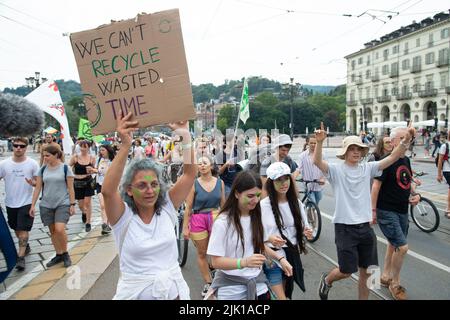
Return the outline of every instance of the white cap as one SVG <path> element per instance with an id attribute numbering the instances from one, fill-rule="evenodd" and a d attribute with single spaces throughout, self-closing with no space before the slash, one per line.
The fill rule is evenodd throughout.
<path id="1" fill-rule="evenodd" d="M 291 174 L 291 171 L 289 166 L 283 162 L 275 162 L 270 165 L 267 169 L 266 173 L 268 178 L 272 180 L 275 180 L 282 176 Z"/>

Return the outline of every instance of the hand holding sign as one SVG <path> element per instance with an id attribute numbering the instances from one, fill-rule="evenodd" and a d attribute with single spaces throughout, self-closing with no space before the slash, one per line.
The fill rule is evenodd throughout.
<path id="1" fill-rule="evenodd" d="M 138 121 L 128 121 L 132 119 L 132 113 L 130 112 L 125 116 L 119 115 L 119 117 L 117 121 L 117 127 L 116 131 L 117 131 L 122 143 L 122 145 L 128 146 L 128 147 L 132 145 L 133 133 L 133 132 L 138 130 L 138 125 L 139 125 Z"/>

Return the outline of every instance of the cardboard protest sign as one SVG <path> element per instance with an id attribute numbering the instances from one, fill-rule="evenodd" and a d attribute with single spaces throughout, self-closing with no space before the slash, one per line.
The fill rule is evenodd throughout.
<path id="1" fill-rule="evenodd" d="M 93 134 L 100 134 L 115 131 L 117 118 L 121 112 L 125 114 L 131 111 L 142 127 L 196 118 L 184 47 L 178 8 L 151 14 L 140 14 L 134 19 L 119 21 L 90 30 L 74 33 L 70 37 L 73 50 L 77 64 L 87 112 Z"/>

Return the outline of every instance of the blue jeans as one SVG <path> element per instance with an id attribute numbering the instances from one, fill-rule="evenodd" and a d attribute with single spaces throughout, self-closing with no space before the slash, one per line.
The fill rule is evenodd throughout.
<path id="1" fill-rule="evenodd" d="M 318 207 L 320 200 L 321 200 L 323 195 L 323 191 L 311 191 L 309 195 L 309 200 L 313 201 Z"/>

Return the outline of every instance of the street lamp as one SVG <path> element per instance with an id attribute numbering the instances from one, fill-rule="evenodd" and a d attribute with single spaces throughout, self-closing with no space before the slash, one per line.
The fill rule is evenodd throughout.
<path id="1" fill-rule="evenodd" d="M 290 101 L 290 126 L 289 124 L 290 130 L 290 134 L 291 140 L 293 139 L 294 131 L 293 109 L 294 97 L 298 95 L 299 91 L 300 89 L 301 91 L 301 84 L 299 83 L 295 83 L 294 85 L 294 78 L 290 78 L 290 83 L 285 84 L 284 83 L 283 88 L 288 92 Z"/>
<path id="2" fill-rule="evenodd" d="M 27 78 L 25 78 L 28 87 L 33 89 L 39 87 L 41 83 L 47 81 L 47 78 L 40 78 L 40 72 L 35 72 L 35 75 Z"/>

